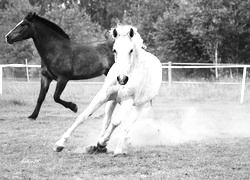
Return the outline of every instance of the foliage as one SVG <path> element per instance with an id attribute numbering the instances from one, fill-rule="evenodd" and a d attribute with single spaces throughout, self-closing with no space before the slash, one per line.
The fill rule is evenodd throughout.
<path id="1" fill-rule="evenodd" d="M 63 8 L 54 4 L 50 11 L 46 12 L 45 17 L 46 18 L 47 18 L 61 27 L 65 32 L 69 34 L 70 38 L 78 42 L 84 43 L 95 42 L 104 40 L 104 38 L 102 34 L 101 27 L 96 23 L 91 22 L 90 16 L 86 14 L 84 10 L 81 10 L 77 4 L 72 4 L 70 8 Z"/>
<path id="2" fill-rule="evenodd" d="M 6 1 L 6 4 L 1 6 L 5 8 L 0 9 L 0 33 L 3 38 L 0 39 L 0 47 L 1 51 L 0 56 L 1 63 L 25 63 L 25 59 L 27 59 L 33 63 L 37 64 L 39 62 L 37 58 L 38 58 L 37 52 L 36 51 L 33 47 L 33 43 L 29 40 L 21 43 L 17 43 L 13 45 L 8 45 L 5 41 L 4 36 L 13 28 L 14 28 L 17 23 L 21 21 L 20 17 L 24 17 L 29 11 L 37 11 L 39 8 L 35 6 L 31 6 L 28 2 L 28 0 L 21 0 L 17 1 L 13 0 L 8 0 L 10 1 Z M 20 71 L 20 69 L 13 69 L 11 72 L 15 74 L 17 72 L 15 71 Z"/>
<path id="3" fill-rule="evenodd" d="M 168 9 L 164 14 L 162 18 L 159 18 L 155 25 L 158 29 L 155 37 L 155 41 L 161 52 L 163 57 L 169 57 L 165 59 L 166 61 L 185 62 L 197 62 L 206 60 L 207 56 L 204 51 L 204 48 L 198 38 L 190 33 L 188 30 L 192 23 L 191 19 L 187 17 L 187 13 L 185 7 L 176 4 Z"/>
<path id="4" fill-rule="evenodd" d="M 0 27 L 1 25 L 0 31 L 1 35 L 5 36 L 5 34 L 17 24 L 21 19 L 19 18 L 25 15 L 30 11 L 34 11 L 38 8 L 30 6 L 27 0 L 22 0 L 18 1 L 12 0 L 8 2 L 8 5 L 6 5 L 6 9 L 1 9 L 0 12 L 1 22 Z M 0 56 L 1 62 L 6 63 L 23 63 L 25 58 L 26 59 L 32 59 L 33 54 L 34 56 L 34 52 L 31 47 L 32 45 L 30 41 L 26 41 L 22 43 L 18 43 L 12 46 L 6 44 L 4 38 L 1 38 L 0 43 L 0 47 L 3 53 L 0 53 Z"/>
<path id="5" fill-rule="evenodd" d="M 130 24 L 138 28 L 139 31 L 145 42 L 149 48 L 156 48 L 154 38 L 155 34 L 157 31 L 157 27 L 154 26 L 154 22 L 156 22 L 158 18 L 162 16 L 165 10 L 170 4 L 170 0 L 166 1 L 167 0 L 159 0 L 151 1 L 139 0 L 135 0 L 130 4 L 130 8 L 126 13 L 124 16 L 123 21 L 120 23 L 125 24 Z"/>
<path id="6" fill-rule="evenodd" d="M 164 60 L 169 59 L 170 61 L 191 62 L 214 62 L 217 57 L 219 63 L 249 63 L 250 59 L 249 42 L 249 23 L 250 17 L 249 13 L 250 5 L 250 1 L 232 0 L 220 0 L 216 1 L 204 0 L 190 0 L 188 1 L 180 1 L 174 6 L 166 11 L 163 18 L 159 18 L 155 24 L 158 29 L 155 41 L 160 49 Z"/>

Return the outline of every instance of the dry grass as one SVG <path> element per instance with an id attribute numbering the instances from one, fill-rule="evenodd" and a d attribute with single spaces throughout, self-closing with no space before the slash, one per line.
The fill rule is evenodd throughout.
<path id="1" fill-rule="evenodd" d="M 174 101 L 178 100 L 196 101 L 239 101 L 240 98 L 241 86 L 240 84 L 224 84 L 208 83 L 200 84 L 196 83 L 190 84 L 179 84 L 174 83 L 170 86 L 166 83 L 164 83 L 161 88 L 160 95 L 166 97 L 164 100 Z M 38 82 L 30 82 L 32 83 L 11 81 L 9 82 L 5 81 L 3 84 L 3 93 L 4 95 L 1 100 L 12 100 L 15 104 L 15 100 L 19 103 L 23 103 L 29 101 L 35 102 L 39 93 L 40 83 Z M 68 84 L 62 96 L 64 98 L 71 100 L 82 102 L 80 98 L 90 100 L 102 86 L 101 84 L 87 84 L 88 88 L 86 89 L 86 85 L 76 81 Z M 46 99 L 52 98 L 55 88 L 55 83 L 56 82 L 52 83 L 48 94 Z M 250 101 L 249 93 L 250 95 L 249 86 L 250 85 L 246 85 L 245 97 L 245 101 Z M 29 98 L 25 97 L 28 93 Z M 88 90 L 91 89 L 91 91 Z"/>
<path id="2" fill-rule="evenodd" d="M 53 144 L 72 123 L 78 115 L 53 102 L 54 82 L 50 89 L 37 121 L 31 121 L 26 118 L 32 111 L 35 105 L 39 90 L 39 83 L 4 82 L 3 95 L 0 99 L 0 121 L 1 125 L 0 156 L 1 160 L 0 171 L 0 179 L 68 179 L 72 180 L 91 179 L 250 179 L 250 160 L 249 156 L 250 150 L 250 123 L 249 119 L 250 113 L 250 99 L 247 91 L 244 105 L 239 105 L 240 91 L 240 85 L 220 85 L 208 84 L 190 85 L 174 84 L 170 87 L 163 85 L 159 94 L 153 102 L 153 109 L 137 122 L 131 131 L 129 154 L 124 157 L 113 157 L 112 153 L 95 155 L 89 155 L 81 153 L 84 146 L 96 143 L 99 133 L 102 119 L 103 107 L 91 118 L 75 132 L 62 153 L 56 153 L 52 151 Z M 61 98 L 77 102 L 80 112 L 84 109 L 102 85 L 87 85 L 70 82 Z M 115 134 L 108 147 L 111 152 L 117 141 L 116 136 L 119 135 Z"/>

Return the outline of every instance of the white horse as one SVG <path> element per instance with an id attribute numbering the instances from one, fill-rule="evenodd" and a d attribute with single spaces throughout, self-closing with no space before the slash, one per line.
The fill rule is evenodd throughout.
<path id="1" fill-rule="evenodd" d="M 162 81 L 162 67 L 158 58 L 152 54 L 146 51 L 143 47 L 143 41 L 136 29 L 131 26 L 119 26 L 109 31 L 114 40 L 113 50 L 115 58 L 115 63 L 111 68 L 100 91 L 99 91 L 86 109 L 81 113 L 73 124 L 62 136 L 60 140 L 55 143 L 54 150 L 60 152 L 65 147 L 65 143 L 76 128 L 90 117 L 102 104 L 106 103 L 105 112 L 102 128 L 97 145 L 98 146 L 93 146 L 89 149 L 89 153 L 106 151 L 106 147 L 115 128 L 119 126 L 122 121 L 126 121 L 126 126 L 122 132 L 117 146 L 114 151 L 114 155 L 123 154 L 127 153 L 123 150 L 123 145 L 130 128 L 139 116 L 144 108 L 148 106 L 150 101 L 157 95 Z M 121 105 L 116 117 L 111 120 L 112 114 L 118 102 Z"/>

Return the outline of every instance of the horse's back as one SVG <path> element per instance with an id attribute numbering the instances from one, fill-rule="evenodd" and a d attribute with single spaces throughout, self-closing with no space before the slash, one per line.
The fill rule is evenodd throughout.
<path id="1" fill-rule="evenodd" d="M 69 55 L 73 69 L 72 68 L 73 73 L 73 77 L 71 78 L 80 79 L 86 79 L 95 77 L 99 76 L 103 74 L 107 74 L 108 71 L 114 62 L 113 57 L 112 50 L 108 44 L 102 44 L 98 46 L 89 45 L 85 44 L 78 44 L 76 43 L 71 46 L 72 55 Z"/>

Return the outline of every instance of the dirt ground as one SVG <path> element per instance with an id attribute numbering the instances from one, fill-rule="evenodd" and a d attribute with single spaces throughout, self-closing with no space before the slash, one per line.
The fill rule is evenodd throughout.
<path id="1" fill-rule="evenodd" d="M 101 126 L 103 114 L 103 107 L 99 110 L 84 124 L 75 132 L 61 153 L 57 153 L 52 150 L 54 144 L 73 122 L 77 116 L 86 106 L 97 91 L 99 87 L 91 88 L 84 87 L 74 89 L 74 85 L 69 85 L 64 94 L 63 98 L 77 102 L 80 111 L 76 114 L 55 103 L 51 97 L 54 89 L 50 91 L 37 120 L 33 122 L 27 118 L 34 108 L 40 84 L 30 85 L 22 88 L 15 84 L 11 84 L 4 89 L 4 94 L 0 99 L 0 122 L 1 126 L 0 133 L 0 179 L 56 179 L 68 180 L 95 179 L 250 179 L 250 173 L 250 102 L 247 101 L 243 104 L 239 104 L 238 100 L 204 100 L 185 99 L 166 96 L 165 88 L 161 89 L 159 96 L 154 100 L 152 109 L 145 111 L 143 116 L 136 122 L 129 135 L 129 153 L 125 156 L 113 157 L 113 151 L 119 136 L 119 128 L 114 134 L 108 146 L 109 152 L 105 154 L 95 154 L 91 155 L 83 153 L 86 146 L 96 144 Z M 83 90 L 83 95 L 79 95 Z"/>

